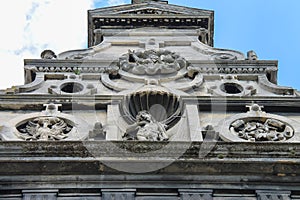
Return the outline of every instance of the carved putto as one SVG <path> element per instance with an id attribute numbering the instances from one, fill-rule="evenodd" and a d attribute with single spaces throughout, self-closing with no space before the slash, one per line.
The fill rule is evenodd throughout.
<path id="1" fill-rule="evenodd" d="M 159 51 L 154 50 L 138 51 L 133 51 L 129 50 L 129 52 L 121 57 L 119 61 L 120 68 L 125 71 L 135 74 L 140 75 L 149 75 L 164 74 L 168 74 L 176 72 L 185 67 L 187 67 L 187 61 L 176 53 L 165 50 L 157 50 Z"/>
<path id="2" fill-rule="evenodd" d="M 64 139 L 68 137 L 68 133 L 72 130 L 73 127 L 69 125 L 62 119 L 57 117 L 51 116 L 46 116 L 44 117 L 38 117 L 31 120 L 23 124 L 18 127 L 17 128 L 19 132 L 18 136 L 23 139 L 29 141 L 51 141 L 60 140 Z"/>
<path id="3" fill-rule="evenodd" d="M 169 139 L 166 133 L 166 127 L 167 126 L 162 123 L 155 120 L 149 112 L 144 110 L 139 112 L 136 117 L 136 122 L 128 127 L 124 136 L 123 137 L 127 140 L 131 140 L 150 141 L 165 141 Z"/>

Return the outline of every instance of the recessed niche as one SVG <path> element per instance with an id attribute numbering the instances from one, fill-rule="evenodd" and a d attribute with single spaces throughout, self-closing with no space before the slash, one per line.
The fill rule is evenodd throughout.
<path id="1" fill-rule="evenodd" d="M 84 88 L 84 86 L 82 84 L 74 82 L 68 82 L 70 83 L 66 83 L 61 86 L 61 91 L 68 93 L 76 93 L 81 92 Z"/>
<path id="2" fill-rule="evenodd" d="M 243 87 L 241 85 L 234 83 L 225 83 L 220 86 L 221 91 L 222 91 L 228 94 L 238 94 L 242 92 L 243 91 Z"/>
<path id="3" fill-rule="evenodd" d="M 139 112 L 144 110 L 149 112 L 157 122 L 162 122 L 167 125 L 167 129 L 168 129 L 175 125 L 179 121 L 182 114 L 182 104 L 178 97 L 172 94 L 165 92 L 159 91 L 145 91 L 143 92 L 139 92 L 131 95 L 127 97 L 123 109 L 124 107 L 125 114 L 130 121 L 135 121 L 136 117 Z"/>

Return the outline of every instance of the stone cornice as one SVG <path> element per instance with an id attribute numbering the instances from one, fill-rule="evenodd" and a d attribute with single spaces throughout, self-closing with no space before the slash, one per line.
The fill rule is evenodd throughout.
<path id="1" fill-rule="evenodd" d="M 113 95 L 67 95 L 60 95 L 60 96 L 48 94 L 49 95 L 41 94 L 43 95 L 35 94 L 20 94 L 14 95 L 0 94 L 0 104 L 1 102 L 0 110 L 39 110 L 43 109 L 43 104 L 48 103 L 59 103 L 63 105 L 61 110 L 69 110 L 73 108 L 72 105 L 80 102 L 81 105 L 91 109 L 100 108 L 104 108 L 112 103 L 112 101 L 121 101 L 123 98 L 123 96 Z M 240 110 L 245 108 L 245 105 L 249 105 L 254 102 L 265 106 L 265 110 L 269 111 L 278 112 L 297 112 L 300 108 L 300 97 L 292 96 L 281 97 L 277 96 L 267 97 L 223 97 L 201 96 L 182 96 L 183 101 L 190 104 L 196 104 L 200 106 L 202 111 L 210 110 L 212 104 L 215 105 L 227 106 L 228 107 L 227 111 L 234 110 Z"/>
<path id="2" fill-rule="evenodd" d="M 115 63 L 116 65 L 118 61 L 104 60 L 52 60 L 30 59 L 24 60 L 25 65 L 25 69 L 34 72 L 54 72 L 58 73 L 73 72 L 76 70 L 79 70 L 83 73 L 102 73 L 113 68 L 106 66 L 111 66 Z M 241 74 L 251 72 L 255 74 L 264 73 L 268 71 L 277 71 L 278 61 L 262 61 L 264 60 L 256 61 L 235 60 L 231 61 L 222 61 L 214 60 L 212 61 L 208 60 L 200 61 L 188 60 L 193 66 L 196 70 L 202 73 L 210 73 L 216 74 L 221 73 L 230 73 L 237 74 L 241 71 Z"/>
<path id="3" fill-rule="evenodd" d="M 284 174 L 284 176 L 291 176 L 300 173 L 300 160 L 299 143 L 292 144 L 286 143 L 281 144 L 268 142 L 266 143 L 244 143 L 238 142 L 234 143 L 212 142 L 197 143 L 181 142 L 146 142 L 122 141 L 118 142 L 102 141 L 85 141 L 83 142 L 0 142 L 0 147 L 2 150 L 0 156 L 0 175 L 14 175 L 29 174 L 33 175 L 60 174 L 120 174 L 124 173 L 111 168 L 106 165 L 108 163 L 123 163 L 130 162 L 130 164 L 163 162 L 170 163 L 165 168 L 158 170 L 156 174 L 190 174 L 222 175 L 226 174 L 255 175 L 271 175 Z M 203 158 L 198 157 L 203 145 L 212 146 L 211 151 Z M 186 152 L 183 154 L 179 157 L 177 155 L 182 152 Z M 66 167 L 58 167 L 62 165 Z M 25 167 L 28 165 L 32 167 Z"/>

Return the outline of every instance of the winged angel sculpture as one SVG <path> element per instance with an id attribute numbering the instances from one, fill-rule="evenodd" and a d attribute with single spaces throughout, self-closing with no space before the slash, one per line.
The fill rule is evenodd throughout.
<path id="1" fill-rule="evenodd" d="M 25 140 L 30 141 L 51 141 L 60 140 L 64 139 L 68 137 L 68 133 L 72 130 L 72 127 L 68 125 L 65 121 L 57 117 L 39 117 L 29 121 L 25 124 L 24 123 L 23 128 L 18 129 L 20 133 L 19 132 L 19 137 L 20 137 Z"/>

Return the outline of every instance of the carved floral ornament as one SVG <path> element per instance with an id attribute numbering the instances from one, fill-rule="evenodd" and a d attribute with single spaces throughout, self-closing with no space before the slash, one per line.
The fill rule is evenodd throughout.
<path id="1" fill-rule="evenodd" d="M 187 67 L 188 65 L 187 61 L 176 53 L 166 50 L 160 49 L 162 50 L 131 51 L 131 50 L 120 58 L 119 61 L 120 68 L 125 71 L 138 75 L 149 75 L 164 74 L 168 74 L 176 72 L 183 68 Z"/>
<path id="2" fill-rule="evenodd" d="M 9 141 L 12 140 L 35 141 L 51 141 L 74 140 L 85 140 L 88 136 L 88 132 L 87 123 L 81 119 L 77 118 L 72 115 L 64 114 L 58 111 L 58 107 L 62 105 L 58 104 L 45 104 L 46 110 L 41 112 L 35 113 L 26 114 L 19 117 L 15 118 L 4 124 L 2 129 L 0 132 L 1 139 Z"/>
<path id="3" fill-rule="evenodd" d="M 235 115 L 224 120 L 220 122 L 217 128 L 217 132 L 219 132 L 221 138 L 226 141 L 232 141 L 236 142 L 239 141 L 260 142 L 264 141 L 275 142 L 288 142 L 299 141 L 299 137 L 297 133 L 299 132 L 299 127 L 298 123 L 292 120 L 282 116 L 270 114 L 262 111 L 262 107 L 256 104 L 252 104 L 254 105 L 248 106 L 250 110 L 246 113 Z"/>

